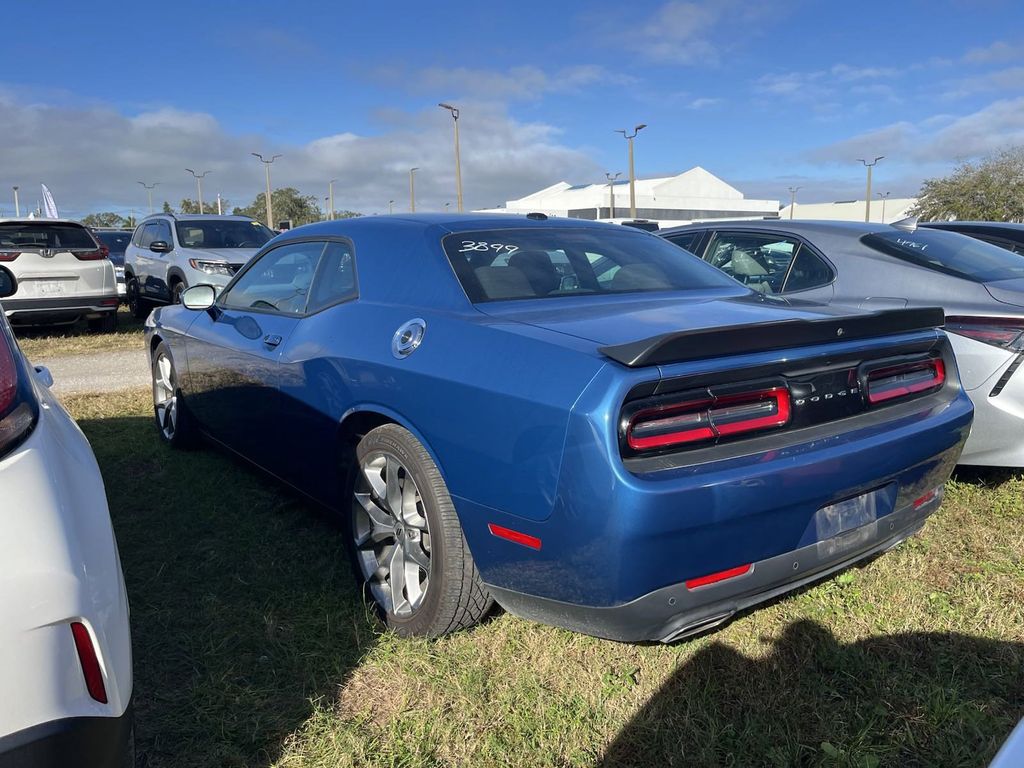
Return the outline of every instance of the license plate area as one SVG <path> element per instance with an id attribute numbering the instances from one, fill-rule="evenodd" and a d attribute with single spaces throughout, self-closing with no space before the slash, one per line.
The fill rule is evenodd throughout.
<path id="1" fill-rule="evenodd" d="M 854 550 L 874 539 L 877 535 L 877 520 L 892 511 L 896 495 L 895 483 L 882 488 L 822 507 L 815 513 L 813 524 L 816 535 L 818 555 L 823 558 L 831 558 Z"/>
<path id="2" fill-rule="evenodd" d="M 20 279 L 17 293 L 19 298 L 42 298 L 56 296 L 65 296 L 71 294 L 77 281 L 76 278 L 50 279 L 34 279 Z"/>

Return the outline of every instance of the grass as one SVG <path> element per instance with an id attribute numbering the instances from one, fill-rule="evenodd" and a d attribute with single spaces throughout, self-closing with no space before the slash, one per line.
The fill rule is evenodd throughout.
<path id="1" fill-rule="evenodd" d="M 946 502 L 920 535 L 876 561 L 738 618 L 719 632 L 672 646 L 615 644 L 499 614 L 477 628 L 434 642 L 402 640 L 382 630 L 354 589 L 338 532 L 322 515 L 239 462 L 211 448 L 176 454 L 157 442 L 146 392 L 67 397 L 67 405 L 89 436 L 103 470 L 132 606 L 138 746 L 141 766 L 447 766 L 451 765 L 612 766 L 642 765 L 977 766 L 986 764 L 1024 711 L 1024 476 L 1010 473 L 973 473 L 950 483 Z"/>
<path id="2" fill-rule="evenodd" d="M 16 329 L 19 345 L 29 359 L 34 361 L 53 357 L 106 351 L 135 350 L 143 348 L 143 322 L 135 319 L 123 305 L 118 312 L 118 328 L 112 333 L 101 333 L 88 330 L 87 323 L 83 320 L 71 326 L 49 326 Z"/>

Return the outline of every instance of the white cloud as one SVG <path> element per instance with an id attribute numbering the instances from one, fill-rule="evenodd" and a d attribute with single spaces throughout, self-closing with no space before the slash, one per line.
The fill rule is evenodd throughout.
<path id="1" fill-rule="evenodd" d="M 438 210 L 455 198 L 451 118 L 440 109 L 377 115 L 383 130 L 375 135 L 341 133 L 298 144 L 283 144 L 265 136 L 230 133 L 211 115 L 163 108 L 128 117 L 110 108 L 37 104 L 26 106 L 0 90 L 0 108 L 4 115 L 4 140 L 0 145 L 0 191 L 18 183 L 25 206 L 34 204 L 30 190 L 45 181 L 69 215 L 80 216 L 95 210 L 142 210 L 147 196 L 137 181 L 158 182 L 154 202 L 195 197 L 195 186 L 185 167 L 212 171 L 204 182 L 204 198 L 211 201 L 219 191 L 234 204 L 246 205 L 264 188 L 263 168 L 248 152 L 283 153 L 273 167 L 274 187 L 292 186 L 323 199 L 329 178 L 340 179 L 335 186 L 336 206 L 368 213 L 386 211 L 389 198 L 407 204 L 409 167 L 417 166 L 417 209 Z M 545 123 L 515 121 L 501 107 L 468 101 L 460 104 L 463 174 L 467 207 L 491 206 L 563 179 L 597 179 L 601 169 L 583 152 L 564 144 L 558 131 Z M 0 211 L 10 214 L 9 194 L 0 192 Z"/>
<path id="2" fill-rule="evenodd" d="M 939 115 L 923 118 L 915 122 L 901 121 L 810 151 L 805 156 L 814 163 L 849 163 L 860 157 L 884 155 L 892 162 L 931 163 L 948 163 L 989 154 L 1011 145 L 1024 144 L 1024 97 L 996 101 L 973 113 L 957 117 Z"/>
<path id="3" fill-rule="evenodd" d="M 1010 61 L 1024 57 L 1024 44 L 1010 44 L 1003 41 L 997 41 L 987 46 L 971 49 L 963 56 L 963 60 L 968 63 L 997 63 Z"/>
<path id="4" fill-rule="evenodd" d="M 969 97 L 978 93 L 996 90 L 1010 92 L 1024 90 L 1024 66 L 1016 66 L 997 70 L 994 70 L 977 75 L 947 80 L 940 86 L 941 98 L 948 100 L 953 100 Z"/>

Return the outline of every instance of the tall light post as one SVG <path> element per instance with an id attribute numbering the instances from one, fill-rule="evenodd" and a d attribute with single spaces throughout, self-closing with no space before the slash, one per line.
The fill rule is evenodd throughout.
<path id="1" fill-rule="evenodd" d="M 154 211 L 153 208 L 152 191 L 155 187 L 159 185 L 159 182 L 156 182 L 150 185 L 148 185 L 141 181 L 136 182 L 141 185 L 146 189 L 148 194 L 149 212 L 152 215 Z"/>
<path id="2" fill-rule="evenodd" d="M 618 172 L 613 175 L 606 171 L 606 177 L 608 181 L 610 200 L 610 219 L 615 219 L 615 201 L 614 184 L 620 175 L 621 177 L 621 172 Z"/>
<path id="3" fill-rule="evenodd" d="M 274 230 L 271 188 L 270 165 L 277 159 L 283 155 L 279 154 L 273 155 L 269 160 L 264 158 L 260 153 L 252 152 L 250 154 L 256 157 L 265 165 L 266 183 L 266 191 L 265 195 L 267 223 L 267 227 Z"/>
<path id="4" fill-rule="evenodd" d="M 191 174 L 192 174 L 196 181 L 197 185 L 198 202 L 200 215 L 204 213 L 202 193 L 202 179 L 211 171 L 207 170 L 200 174 L 193 170 L 186 168 L 185 170 Z"/>
<path id="5" fill-rule="evenodd" d="M 798 186 L 796 187 L 789 187 L 788 190 L 791 196 L 790 211 L 790 220 L 794 219 L 795 199 L 797 190 L 798 191 L 803 187 Z"/>
<path id="6" fill-rule="evenodd" d="M 458 108 L 452 105 L 440 102 L 438 106 L 449 111 L 453 118 L 454 132 L 455 169 L 456 175 L 457 197 L 457 209 L 459 213 L 463 212 L 463 196 L 461 172 L 459 129 L 458 123 L 460 112 Z"/>
<path id="7" fill-rule="evenodd" d="M 15 216 L 20 218 L 20 211 L 19 198 L 18 194 L 19 186 L 16 185 L 12 186 L 14 198 Z"/>
<path id="8" fill-rule="evenodd" d="M 414 213 L 416 209 L 415 202 L 415 188 L 414 173 L 420 168 L 414 167 L 409 170 L 410 201 L 410 212 Z"/>
<path id="9" fill-rule="evenodd" d="M 887 191 L 888 192 L 882 193 L 875 193 L 880 197 L 882 201 L 881 223 L 885 223 L 885 214 L 886 202 L 891 193 Z"/>
<path id="10" fill-rule="evenodd" d="M 388 205 L 389 203 L 389 214 L 393 214 L 393 212 L 394 200 L 389 200 Z"/>
<path id="11" fill-rule="evenodd" d="M 865 222 L 870 222 L 871 191 L 873 167 L 886 156 L 877 156 L 873 161 L 869 162 L 863 159 L 857 159 L 867 168 L 866 210 L 865 208 Z"/>
<path id="12" fill-rule="evenodd" d="M 636 219 L 635 177 L 634 160 L 634 149 L 633 140 L 640 130 L 648 126 L 645 124 L 639 124 L 634 127 L 632 134 L 623 129 L 614 131 L 620 133 L 627 139 L 628 145 L 629 174 L 630 192 L 630 217 Z"/>
<path id="13" fill-rule="evenodd" d="M 328 194 L 329 203 L 328 201 L 329 211 L 328 220 L 333 220 L 334 218 L 335 207 L 334 206 L 334 195 L 333 188 L 335 183 L 338 179 L 331 179 L 329 182 L 329 196 Z"/>

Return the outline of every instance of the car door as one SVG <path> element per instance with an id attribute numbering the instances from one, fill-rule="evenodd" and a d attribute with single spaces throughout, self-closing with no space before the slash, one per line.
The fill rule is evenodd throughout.
<path id="1" fill-rule="evenodd" d="M 169 285 L 168 271 L 173 259 L 173 250 L 165 252 L 151 250 L 153 243 L 165 243 L 173 249 L 174 243 L 173 235 L 169 221 L 159 219 L 146 226 L 150 229 L 149 244 L 146 249 L 149 257 L 150 270 L 146 282 L 146 294 L 163 301 L 173 301 Z"/>
<path id="2" fill-rule="evenodd" d="M 189 403 L 199 420 L 213 437 L 269 470 L 283 432 L 280 410 L 279 365 L 283 348 L 306 312 L 310 283 L 326 244 L 322 239 L 281 244 L 253 260 L 223 292 L 213 307 L 200 315 L 190 327 L 186 350 L 189 374 Z"/>
<path id="3" fill-rule="evenodd" d="M 157 222 L 151 221 L 142 225 L 142 231 L 138 239 L 138 244 L 135 250 L 135 274 L 139 287 L 140 293 L 148 297 L 161 297 L 156 288 L 158 264 L 155 253 L 150 250 L 150 246 L 157 238 Z"/>

